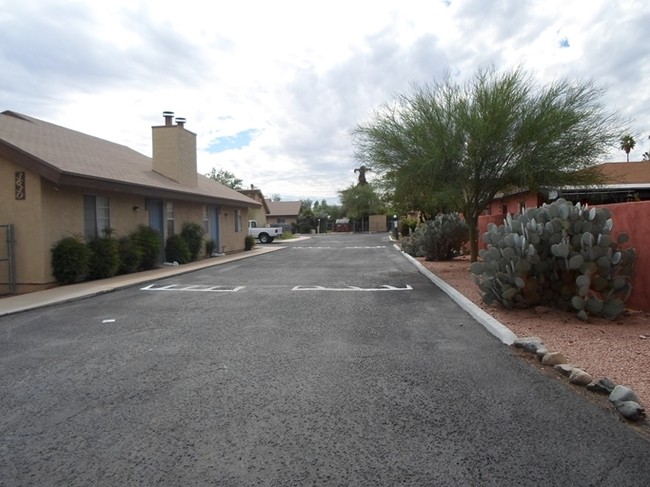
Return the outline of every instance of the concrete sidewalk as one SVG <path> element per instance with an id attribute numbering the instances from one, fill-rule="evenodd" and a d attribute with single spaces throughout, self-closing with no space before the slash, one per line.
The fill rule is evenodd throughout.
<path id="1" fill-rule="evenodd" d="M 172 276 L 191 272 L 205 268 L 251 257 L 259 256 L 267 253 L 286 248 L 286 245 L 267 245 L 263 246 L 255 246 L 252 250 L 229 255 L 215 257 L 177 266 L 165 266 L 156 269 L 104 279 L 84 282 L 76 284 L 60 286 L 41 291 L 0 298 L 0 317 L 6 315 L 95 295 L 105 293 Z"/>

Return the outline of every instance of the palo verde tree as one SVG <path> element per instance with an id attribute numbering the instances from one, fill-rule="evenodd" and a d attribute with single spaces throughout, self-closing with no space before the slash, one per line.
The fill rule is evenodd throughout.
<path id="1" fill-rule="evenodd" d="M 448 76 L 441 82 L 425 85 L 414 85 L 412 94 L 399 96 L 394 102 L 385 104 L 372 114 L 369 122 L 358 125 L 352 133 L 357 158 L 393 185 L 395 196 L 406 197 L 410 188 L 418 194 L 432 194 L 432 201 L 445 202 L 446 208 L 462 212 L 468 225 L 472 261 L 478 260 L 478 217 L 498 193 L 521 187 L 536 191 L 546 187 L 592 184 L 600 182 L 600 173 L 594 166 L 605 153 L 614 147 L 622 132 L 618 116 L 605 110 L 600 101 L 604 91 L 591 84 L 559 80 L 548 86 L 540 86 L 522 68 L 501 74 L 492 68 L 478 70 L 474 77 L 463 85 Z"/>

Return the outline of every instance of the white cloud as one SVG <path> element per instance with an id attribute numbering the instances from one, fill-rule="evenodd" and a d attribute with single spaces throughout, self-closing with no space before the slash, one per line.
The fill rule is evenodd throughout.
<path id="1" fill-rule="evenodd" d="M 640 1 L 518 0 L 487 2 L 480 0 L 418 0 L 357 2 L 292 0 L 232 2 L 125 0 L 106 2 L 50 0 L 26 0 L 15 2 L 0 0 L 0 68 L 5 75 L 0 79 L 0 109 L 11 109 L 123 144 L 150 155 L 150 126 L 162 122 L 161 111 L 171 110 L 187 118 L 187 128 L 198 134 L 200 172 L 223 168 L 270 194 L 279 193 L 285 197 L 336 198 L 337 191 L 355 182 L 353 151 L 348 133 L 378 105 L 389 101 L 398 93 L 408 93 L 412 82 L 422 83 L 440 79 L 447 71 L 461 80 L 490 63 L 501 69 L 523 66 L 544 83 L 563 77 L 593 81 L 610 87 L 604 102 L 632 119 L 631 129 L 638 137 L 632 160 L 649 150 L 650 117 L 649 52 L 645 47 L 650 15 Z M 242 148 L 210 153 L 209 147 L 217 141 L 244 133 L 252 136 Z M 623 152 L 614 151 L 611 159 L 623 161 Z"/>

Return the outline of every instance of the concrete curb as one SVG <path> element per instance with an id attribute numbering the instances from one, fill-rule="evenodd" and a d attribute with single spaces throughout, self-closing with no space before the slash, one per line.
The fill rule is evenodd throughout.
<path id="1" fill-rule="evenodd" d="M 511 330 L 477 306 L 454 288 L 430 271 L 414 258 L 401 250 L 397 244 L 394 244 L 395 248 L 402 253 L 404 257 L 415 265 L 417 269 L 443 291 L 462 308 L 503 343 L 511 346 L 518 337 Z"/>

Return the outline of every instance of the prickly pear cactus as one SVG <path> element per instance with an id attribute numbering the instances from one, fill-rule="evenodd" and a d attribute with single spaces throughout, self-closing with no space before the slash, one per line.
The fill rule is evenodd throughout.
<path id="1" fill-rule="evenodd" d="M 402 249 L 411 255 L 418 257 L 425 257 L 426 261 L 441 260 L 449 260 L 461 254 L 463 248 L 469 238 L 468 226 L 458 213 L 439 214 L 433 219 L 419 225 L 410 237 L 403 238 Z"/>
<path id="2" fill-rule="evenodd" d="M 636 254 L 634 248 L 622 248 L 628 240 L 628 234 L 619 233 L 616 239 L 612 238 L 613 221 L 609 209 L 584 206 L 579 203 L 574 205 L 562 198 L 550 204 L 526 210 L 523 214 L 507 215 L 503 225 L 490 224 L 483 237 L 488 246 L 479 253 L 481 260 L 472 264 L 471 271 L 474 280 L 483 293 L 483 300 L 488 304 L 498 302 L 509 309 L 543 305 L 575 312 L 580 319 L 587 321 L 590 315 L 614 319 L 625 311 L 625 303 L 632 289 L 630 282 L 634 269 Z"/>

